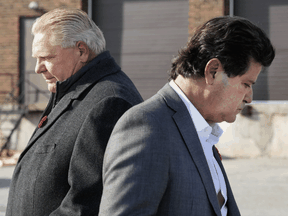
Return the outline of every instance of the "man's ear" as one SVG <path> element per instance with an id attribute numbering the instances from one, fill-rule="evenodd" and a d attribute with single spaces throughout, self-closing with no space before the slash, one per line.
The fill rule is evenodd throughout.
<path id="1" fill-rule="evenodd" d="M 211 58 L 206 65 L 204 72 L 206 84 L 211 85 L 214 83 L 215 79 L 216 76 L 218 72 L 223 72 L 224 70 L 222 65 L 219 59 L 217 58 Z"/>
<path id="2" fill-rule="evenodd" d="M 82 41 L 78 41 L 76 44 L 76 48 L 78 49 L 80 57 L 80 61 L 83 63 L 87 63 L 89 59 L 90 51 L 89 46 L 88 48 L 87 44 Z"/>

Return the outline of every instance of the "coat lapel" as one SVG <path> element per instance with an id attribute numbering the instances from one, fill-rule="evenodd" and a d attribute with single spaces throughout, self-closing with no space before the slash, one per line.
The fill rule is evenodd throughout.
<path id="1" fill-rule="evenodd" d="M 212 206 L 217 215 L 221 216 L 219 205 L 215 194 L 215 190 L 213 182 L 207 162 L 199 139 L 196 130 L 189 113 L 184 103 L 177 94 L 170 86 L 169 84 L 166 84 L 158 93 L 163 96 L 168 106 L 176 112 L 173 116 L 175 122 L 181 134 L 189 152 L 197 168 L 202 180 Z"/>

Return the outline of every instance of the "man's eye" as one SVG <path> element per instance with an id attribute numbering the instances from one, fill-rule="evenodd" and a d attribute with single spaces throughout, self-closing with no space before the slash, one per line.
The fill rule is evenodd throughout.
<path id="1" fill-rule="evenodd" d="M 249 84 L 245 83 L 245 86 L 249 88 L 251 87 Z"/>
<path id="2" fill-rule="evenodd" d="M 41 57 L 41 59 L 45 60 L 49 60 L 53 58 L 53 56 L 44 56 L 46 57 Z"/>

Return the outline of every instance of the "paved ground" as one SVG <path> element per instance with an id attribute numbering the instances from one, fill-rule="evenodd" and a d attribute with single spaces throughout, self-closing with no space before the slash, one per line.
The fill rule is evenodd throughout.
<path id="1" fill-rule="evenodd" d="M 223 160 L 223 163 L 228 175 L 233 192 L 242 216 L 288 216 L 288 159 L 276 159 L 260 158 L 258 159 L 237 159 Z"/>
<path id="2" fill-rule="evenodd" d="M 0 216 L 4 216 L 5 215 L 7 200 L 8 196 L 9 188 L 10 183 L 14 168 L 14 166 L 3 166 L 5 167 L 0 167 Z"/>
<path id="3" fill-rule="evenodd" d="M 288 159 L 278 159 L 260 158 L 258 159 L 223 159 L 223 163 L 225 167 L 237 202 L 241 212 L 242 216 L 288 216 Z M 4 216 L 5 212 L 9 187 L 10 182 L 14 167 L 14 166 L 0 167 L 0 216 Z"/>

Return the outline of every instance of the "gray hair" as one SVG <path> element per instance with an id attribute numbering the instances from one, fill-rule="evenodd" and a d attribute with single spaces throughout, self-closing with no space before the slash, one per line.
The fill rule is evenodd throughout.
<path id="1" fill-rule="evenodd" d="M 79 9 L 59 8 L 53 10 L 46 13 L 36 20 L 32 27 L 32 34 L 34 35 L 38 33 L 50 33 L 50 41 L 51 45 L 59 45 L 63 48 L 76 47 L 76 42 L 81 41 L 85 42 L 91 51 L 92 51 L 97 55 L 104 51 L 106 44 L 104 36 L 102 32 L 92 20 L 88 16 L 85 12 Z"/>

